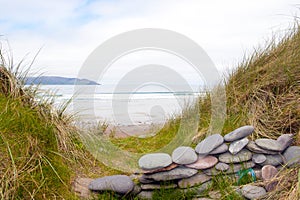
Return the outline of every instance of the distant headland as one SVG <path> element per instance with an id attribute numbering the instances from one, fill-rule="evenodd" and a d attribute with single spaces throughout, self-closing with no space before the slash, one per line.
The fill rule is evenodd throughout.
<path id="1" fill-rule="evenodd" d="M 55 76 L 40 76 L 38 77 L 27 77 L 25 81 L 25 84 L 28 85 L 34 84 L 49 85 L 75 85 L 73 84 L 82 85 L 100 85 L 99 83 L 86 79 L 70 78 Z"/>

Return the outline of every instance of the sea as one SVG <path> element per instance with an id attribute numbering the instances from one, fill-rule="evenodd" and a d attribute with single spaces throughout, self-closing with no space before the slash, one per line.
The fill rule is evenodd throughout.
<path id="1" fill-rule="evenodd" d="M 179 86 L 165 87 L 150 84 L 140 87 L 136 87 L 131 85 L 123 86 L 121 89 L 116 87 L 116 85 L 41 85 L 40 88 L 42 95 L 54 99 L 54 104 L 57 108 L 61 108 L 63 104 L 68 102 L 68 106 L 66 110 L 69 114 L 75 114 L 77 120 L 88 122 L 106 122 L 117 126 L 122 125 L 156 124 L 163 124 L 169 119 L 181 114 L 182 110 L 187 106 L 193 104 L 198 97 L 204 94 L 205 92 L 201 86 L 196 84 L 190 86 L 188 91 Z"/>

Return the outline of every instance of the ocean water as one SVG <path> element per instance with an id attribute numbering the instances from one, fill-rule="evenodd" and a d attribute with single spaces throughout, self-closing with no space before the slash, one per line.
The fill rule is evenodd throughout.
<path id="1" fill-rule="evenodd" d="M 194 102 L 196 98 L 204 92 L 199 85 L 192 85 L 188 91 L 179 85 L 167 88 L 155 85 L 148 85 L 137 88 L 131 85 L 123 86 L 117 89 L 115 85 L 86 85 L 82 86 L 66 85 L 41 85 L 41 91 L 55 91 L 55 105 L 58 106 L 72 98 L 72 100 L 68 107 L 67 112 L 72 113 L 76 113 L 78 120 L 94 122 L 105 121 L 115 125 L 127 125 L 150 124 L 159 124 L 163 123 L 172 117 L 181 113 L 182 110 L 185 106 Z M 54 94 L 47 94 L 52 96 Z"/>

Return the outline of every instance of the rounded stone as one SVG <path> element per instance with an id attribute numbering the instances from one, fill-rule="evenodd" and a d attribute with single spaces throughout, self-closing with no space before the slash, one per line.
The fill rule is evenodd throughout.
<path id="1" fill-rule="evenodd" d="M 300 147 L 298 146 L 290 146 L 290 148 L 289 146 L 285 152 L 284 152 L 285 164 L 289 167 L 296 165 L 300 165 Z"/>
<path id="2" fill-rule="evenodd" d="M 267 165 L 262 168 L 262 179 L 267 182 L 265 186 L 265 189 L 268 191 L 273 191 L 276 187 L 278 183 L 278 181 L 276 180 L 271 180 L 276 176 L 278 172 L 277 168 L 271 165 Z"/>
<path id="3" fill-rule="evenodd" d="M 216 148 L 208 154 L 211 154 L 212 155 L 224 153 L 227 151 L 228 151 L 228 145 L 225 143 L 223 143 L 223 144 Z"/>
<path id="4" fill-rule="evenodd" d="M 266 161 L 267 158 L 266 157 L 264 154 L 254 154 L 252 157 L 252 161 L 257 164 L 260 164 Z"/>
<path id="5" fill-rule="evenodd" d="M 218 160 L 216 157 L 212 156 L 208 156 L 204 157 L 199 157 L 197 161 L 191 164 L 185 166 L 187 167 L 195 169 L 205 169 L 210 168 L 217 164 Z"/>
<path id="6" fill-rule="evenodd" d="M 293 134 L 284 134 L 282 135 L 277 138 L 277 142 L 280 144 L 282 148 L 281 151 L 283 151 L 291 145 L 293 141 Z"/>
<path id="7" fill-rule="evenodd" d="M 271 165 L 266 165 L 262 167 L 262 179 L 265 181 L 270 180 L 276 176 L 278 172 L 277 168 Z"/>
<path id="8" fill-rule="evenodd" d="M 246 137 L 251 134 L 252 134 L 253 130 L 254 132 L 254 128 L 255 127 L 247 125 L 249 126 L 243 126 L 225 135 L 224 138 L 225 141 L 230 142 L 241 139 L 242 138 Z"/>
<path id="9" fill-rule="evenodd" d="M 265 194 L 266 196 L 266 190 L 262 187 L 250 185 L 246 185 L 242 187 L 241 192 L 243 196 L 247 198 L 252 200 L 253 199 L 257 199 L 263 197 Z"/>
<path id="10" fill-rule="evenodd" d="M 140 167 L 141 168 L 145 170 L 152 170 L 162 168 L 169 166 L 172 162 L 172 160 L 171 156 L 165 153 L 153 153 L 151 154 L 147 154 L 143 156 L 139 159 L 138 163 Z"/>
<path id="11" fill-rule="evenodd" d="M 280 153 L 276 151 L 272 151 L 263 149 L 256 145 L 257 144 L 253 141 L 249 141 L 249 143 L 247 145 L 247 149 L 248 149 L 253 152 L 255 153 L 262 154 L 267 154 L 274 155 Z"/>
<path id="12" fill-rule="evenodd" d="M 219 134 L 214 134 L 207 137 L 198 144 L 195 149 L 197 153 L 202 154 L 207 154 L 209 153 L 219 146 L 224 142 L 224 138 Z"/>
<path id="13" fill-rule="evenodd" d="M 173 162 L 177 163 L 178 164 L 186 164 L 195 163 L 193 162 L 197 161 L 198 156 L 197 155 L 195 152 L 195 150 L 190 147 L 182 146 L 175 149 L 172 154 L 172 158 Z"/>
<path id="14" fill-rule="evenodd" d="M 238 153 L 235 155 L 232 154 L 228 152 L 223 154 L 220 154 L 219 157 L 219 161 L 226 163 L 238 163 L 250 160 L 252 157 L 252 153 L 249 151 L 245 149 L 242 150 Z"/>
<path id="15" fill-rule="evenodd" d="M 220 162 L 214 167 L 218 170 L 221 171 L 225 171 L 229 169 L 229 165 L 225 163 Z"/>
<path id="16" fill-rule="evenodd" d="M 101 178 L 95 179 L 89 184 L 88 188 L 93 191 L 112 191 L 121 194 L 126 194 L 132 191 L 134 187 L 134 184 L 130 177 L 125 175 L 115 175 L 113 176 L 109 176 Z"/>
<path id="17" fill-rule="evenodd" d="M 262 166 L 268 165 L 277 166 L 281 164 L 283 164 L 283 156 L 279 155 L 264 155 L 266 156 L 266 160 L 262 163 L 258 164 Z"/>
<path id="18" fill-rule="evenodd" d="M 233 142 L 229 145 L 229 152 L 233 154 L 237 154 L 239 152 L 248 144 L 249 140 L 246 138 L 242 138 L 244 139 L 237 140 Z"/>
<path id="19" fill-rule="evenodd" d="M 274 151 L 278 151 L 278 152 L 282 150 L 282 148 L 279 142 L 275 140 L 271 139 L 263 138 L 259 139 L 256 139 L 255 142 L 258 146 L 264 149 Z"/>

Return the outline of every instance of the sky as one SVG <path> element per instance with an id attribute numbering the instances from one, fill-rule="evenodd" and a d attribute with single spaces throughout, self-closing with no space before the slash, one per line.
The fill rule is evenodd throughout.
<path id="1" fill-rule="evenodd" d="M 251 53 L 257 47 L 263 44 L 275 34 L 280 35 L 293 26 L 295 16 L 299 16 L 300 6 L 298 0 L 254 0 L 250 1 L 232 0 L 187 0 L 183 1 L 165 0 L 58 0 L 47 1 L 29 0 L 24 1 L 18 0 L 0 0 L 0 31 L 2 47 L 2 51 L 13 56 L 16 63 L 25 57 L 25 64 L 29 64 L 37 53 L 38 55 L 31 69 L 33 73 L 42 73 L 46 75 L 55 75 L 69 77 L 76 77 L 83 63 L 94 49 L 110 38 L 124 32 L 142 28 L 157 28 L 166 29 L 177 32 L 186 36 L 199 44 L 213 61 L 220 73 L 233 68 L 242 60 L 244 55 Z M 180 61 L 173 63 L 175 59 L 164 53 L 145 52 L 137 52 L 120 59 L 109 70 L 104 81 L 108 82 L 124 75 L 136 64 L 146 64 L 153 63 L 157 64 L 174 65 L 180 71 L 183 65 Z M 187 79 L 194 79 L 192 70 L 184 70 Z"/>

